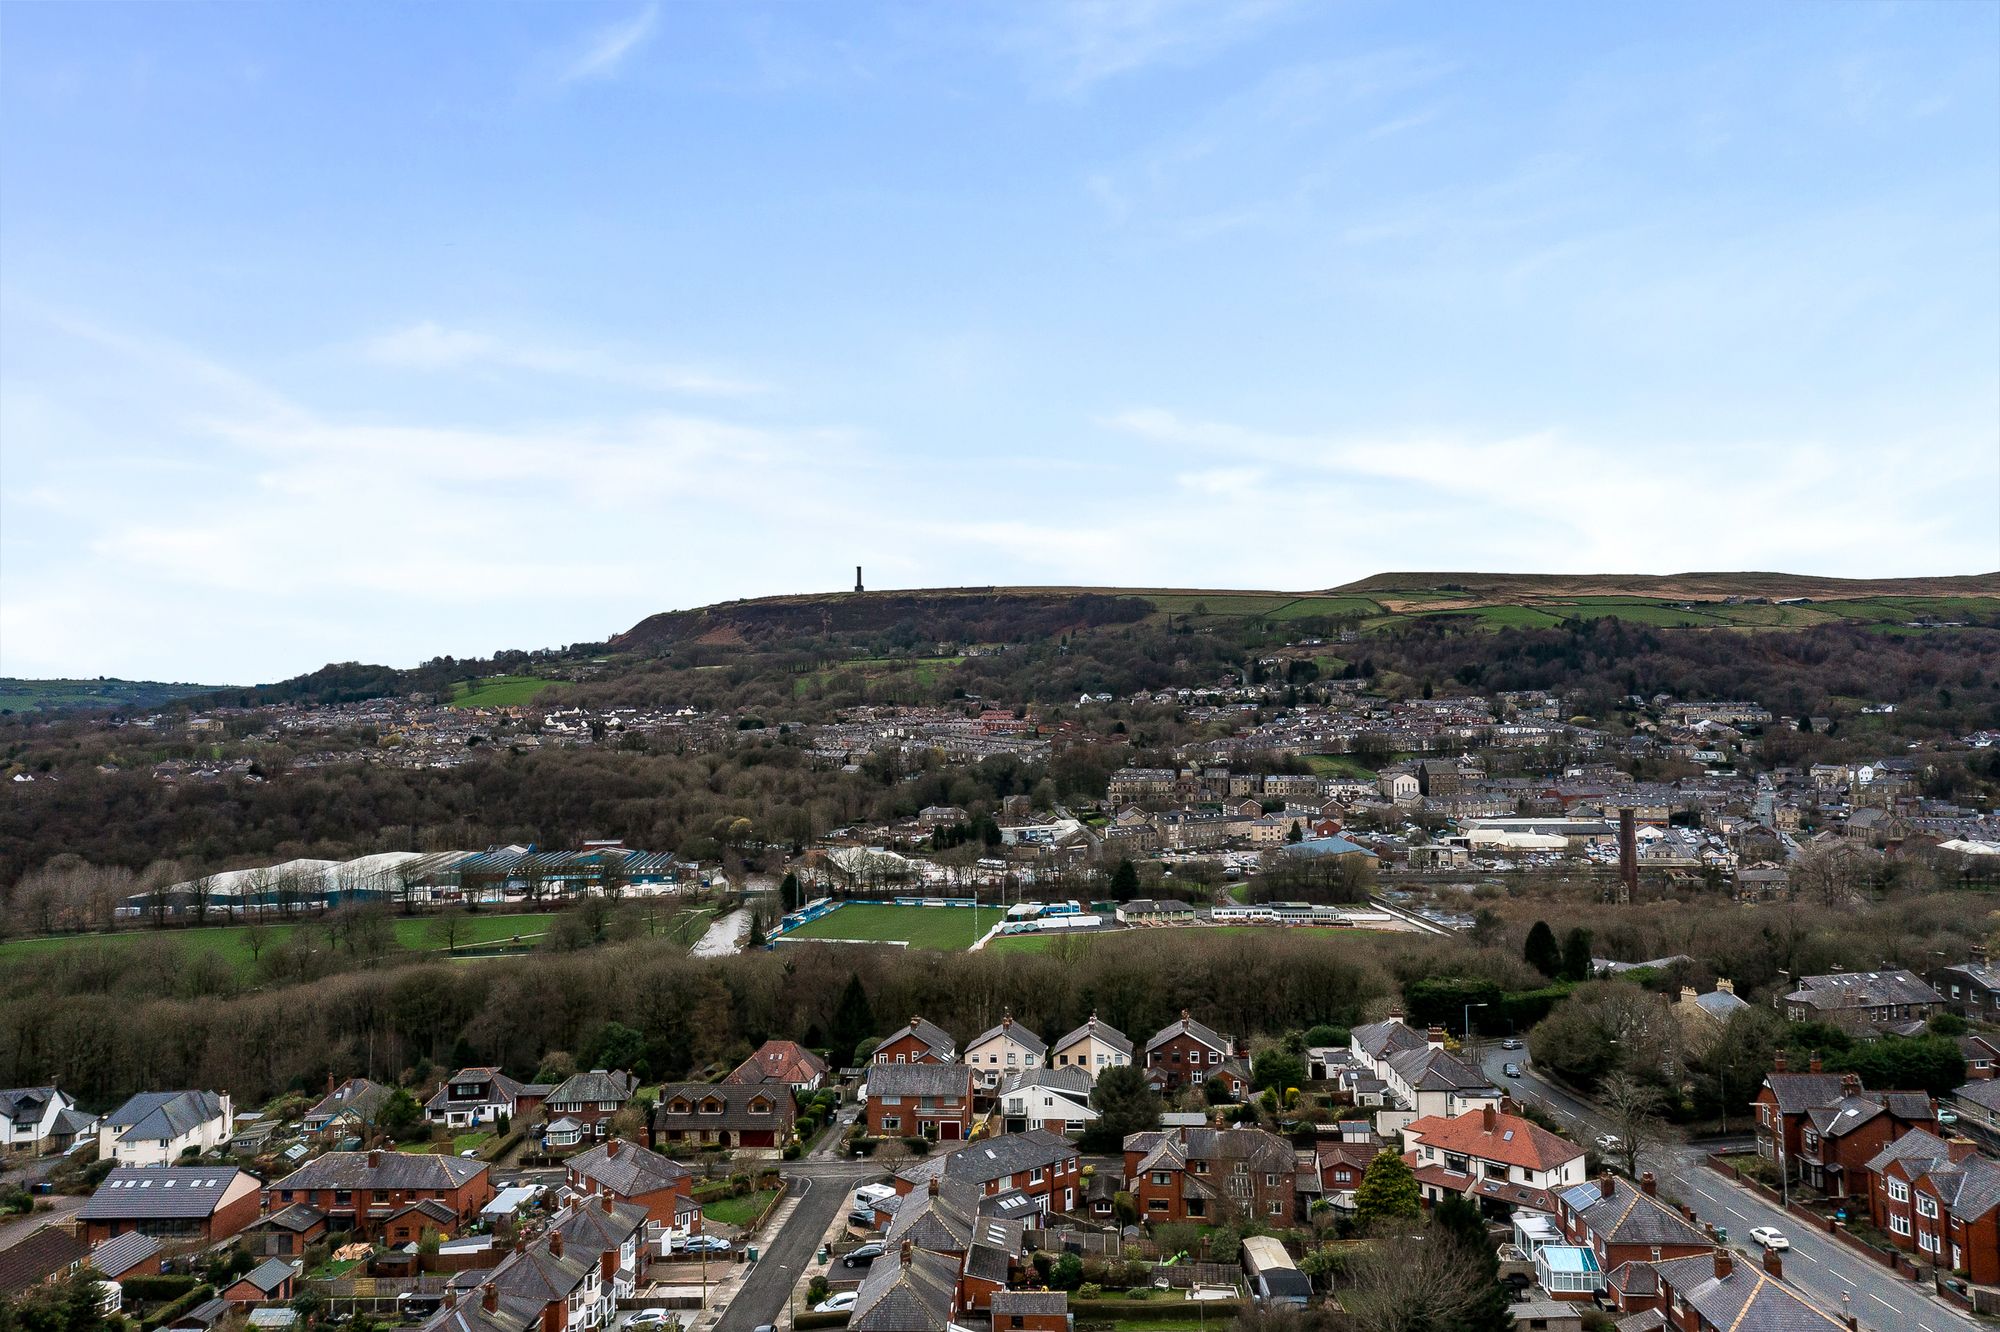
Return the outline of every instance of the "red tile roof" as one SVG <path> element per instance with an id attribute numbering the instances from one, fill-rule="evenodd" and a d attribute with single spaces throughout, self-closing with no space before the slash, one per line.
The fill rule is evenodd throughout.
<path id="1" fill-rule="evenodd" d="M 1429 1115 L 1408 1125 L 1405 1131 L 1418 1139 L 1423 1146 L 1530 1169 L 1549 1170 L 1585 1155 L 1581 1147 L 1516 1115 L 1492 1112 L 1492 1128 L 1486 1128 L 1487 1110 L 1472 1110 L 1452 1119 Z"/>

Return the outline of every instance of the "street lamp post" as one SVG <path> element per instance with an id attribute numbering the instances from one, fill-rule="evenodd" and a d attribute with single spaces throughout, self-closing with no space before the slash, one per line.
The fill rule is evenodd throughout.
<path id="1" fill-rule="evenodd" d="M 1470 1013 L 1473 1008 L 1488 1008 L 1488 1004 L 1484 1002 L 1468 1002 L 1464 1007 L 1463 1032 L 1466 1042 L 1470 1044 L 1471 1038 Z"/>

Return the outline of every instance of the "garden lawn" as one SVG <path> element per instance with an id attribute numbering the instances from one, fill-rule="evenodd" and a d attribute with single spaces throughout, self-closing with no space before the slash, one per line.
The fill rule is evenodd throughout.
<path id="1" fill-rule="evenodd" d="M 786 933 L 784 938 L 906 943 L 909 947 L 945 951 L 965 949 L 1000 921 L 999 908 L 923 907 L 873 903 L 850 903 L 806 925 Z"/>
<path id="2" fill-rule="evenodd" d="M 742 1228 L 754 1221 L 777 1195 L 778 1190 L 759 1190 L 746 1195 L 721 1199 L 703 1205 L 703 1216 L 707 1220 Z"/>

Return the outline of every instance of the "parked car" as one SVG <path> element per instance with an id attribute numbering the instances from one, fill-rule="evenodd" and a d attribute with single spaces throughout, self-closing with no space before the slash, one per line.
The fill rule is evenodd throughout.
<path id="1" fill-rule="evenodd" d="M 1517 1038 L 1510 1037 L 1502 1041 L 1501 1046 L 1502 1049 L 1512 1051 L 1524 1048 L 1522 1041 Z"/>
<path id="2" fill-rule="evenodd" d="M 814 1306 L 814 1312 L 819 1313 L 847 1312 L 853 1309 L 858 1297 L 858 1292 L 850 1291 L 842 1291 L 834 1294 L 824 1301 Z"/>
<path id="3" fill-rule="evenodd" d="M 1522 1076 L 1520 1065 L 1510 1062 L 1503 1065 L 1503 1072 L 1506 1077 L 1513 1078 L 1518 1078 Z"/>
<path id="4" fill-rule="evenodd" d="M 871 1263 L 884 1253 L 884 1245 L 880 1242 L 869 1242 L 858 1247 L 843 1257 L 842 1262 L 844 1267 L 853 1268 Z"/>
<path id="5" fill-rule="evenodd" d="M 870 1209 L 863 1207 L 850 1212 L 848 1216 L 849 1223 L 863 1227 L 871 1227 L 874 1223 L 874 1212 Z"/>
<path id="6" fill-rule="evenodd" d="M 1791 1247 L 1789 1239 L 1775 1228 L 1766 1226 L 1754 1228 L 1749 1232 L 1750 1238 L 1765 1249 L 1777 1251 L 1786 1251 Z"/>
<path id="7" fill-rule="evenodd" d="M 665 1308 L 652 1307 L 634 1311 L 626 1321 L 628 1327 L 645 1328 L 659 1328 L 671 1323 L 677 1322 L 675 1315 Z"/>
<path id="8" fill-rule="evenodd" d="M 688 1238 L 682 1247 L 683 1252 L 696 1253 L 726 1253 L 732 1248 L 729 1241 L 718 1236 L 702 1235 L 693 1235 Z"/>

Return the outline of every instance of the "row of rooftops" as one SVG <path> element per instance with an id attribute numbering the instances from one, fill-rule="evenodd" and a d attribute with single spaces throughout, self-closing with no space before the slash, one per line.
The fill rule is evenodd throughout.
<path id="1" fill-rule="evenodd" d="M 1051 1045 L 1034 1032 L 1009 1016 L 966 1043 L 965 1050 L 970 1052 L 992 1041 L 1007 1039 L 1038 1057 L 1061 1052 L 1094 1040 L 1130 1057 L 1136 1051 L 1133 1040 L 1092 1013 L 1089 1019 Z M 1154 1034 L 1143 1047 L 1147 1052 L 1184 1036 L 1227 1055 L 1234 1053 L 1234 1042 L 1193 1017 L 1184 1009 L 1179 1018 Z M 956 1061 L 960 1046 L 948 1032 L 920 1016 L 913 1016 L 906 1027 L 890 1033 L 880 1044 L 885 1045 L 908 1036 L 914 1038 L 942 1063 Z"/>

